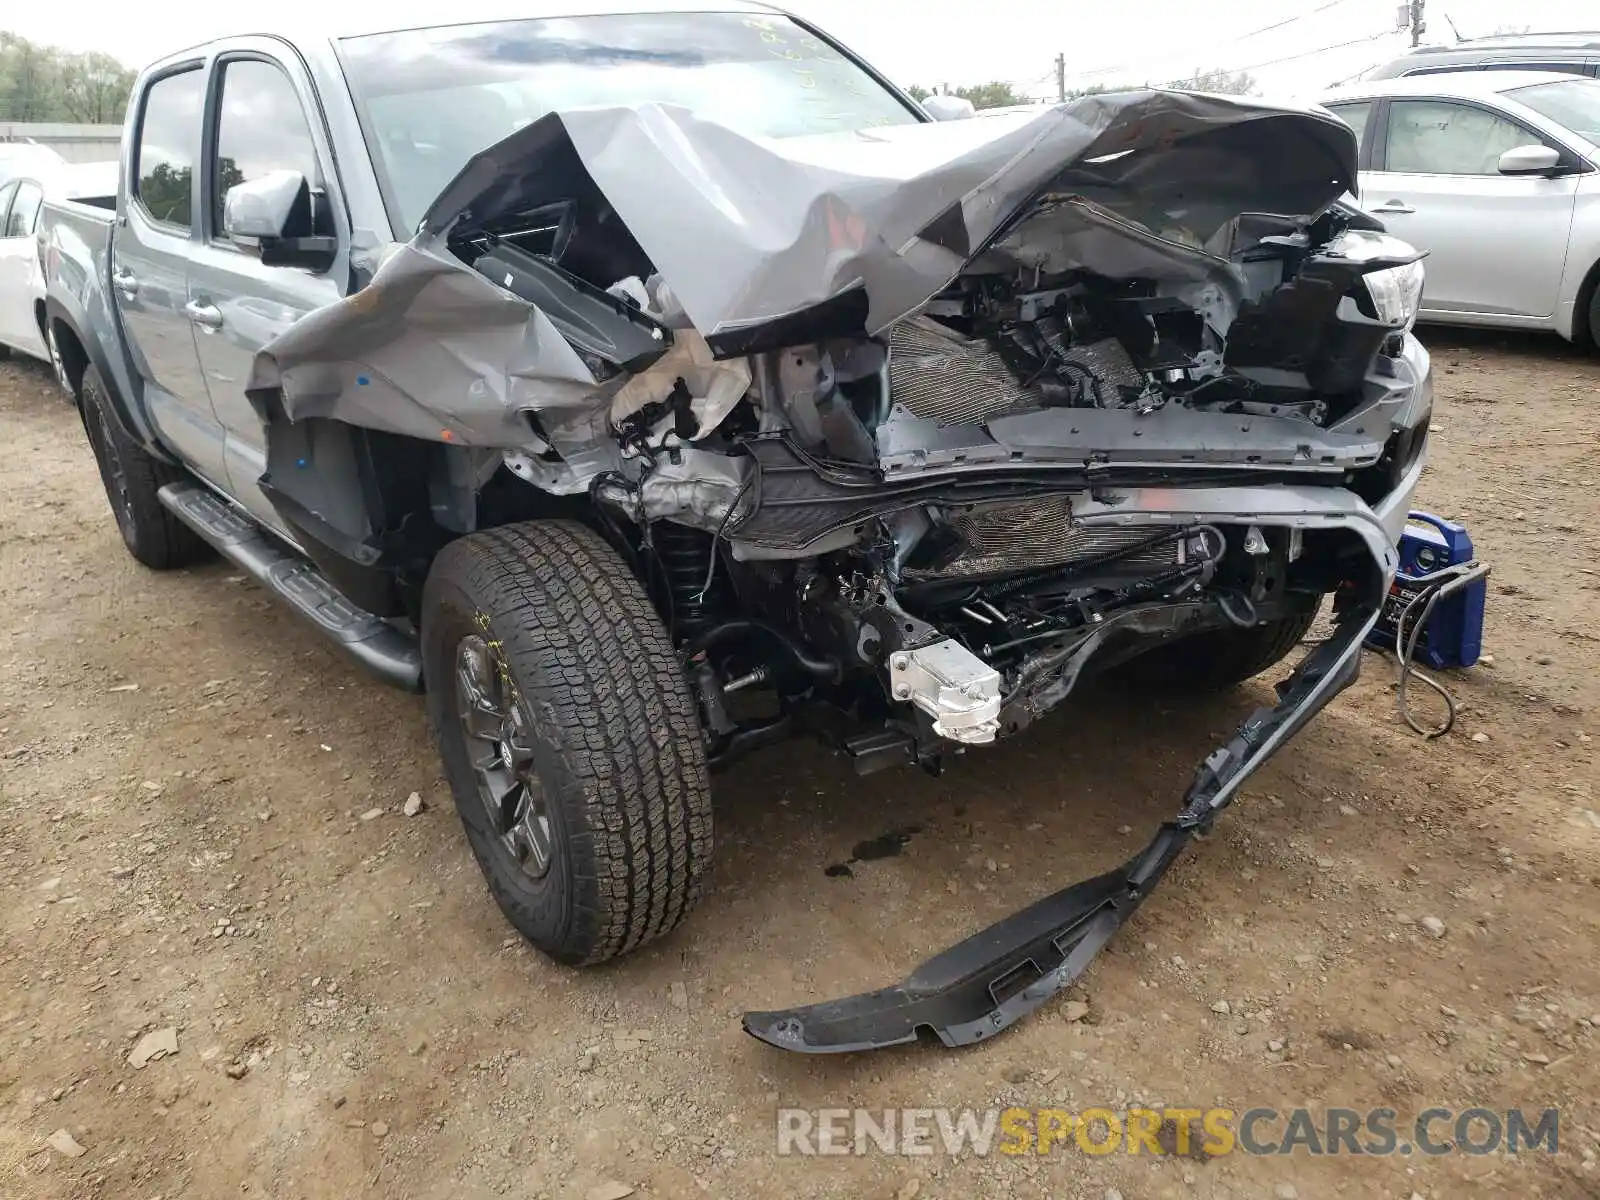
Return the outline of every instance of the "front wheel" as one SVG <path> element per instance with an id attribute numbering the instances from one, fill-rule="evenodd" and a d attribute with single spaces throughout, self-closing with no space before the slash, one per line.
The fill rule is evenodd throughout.
<path id="1" fill-rule="evenodd" d="M 1293 614 L 1252 627 L 1207 631 L 1163 645 L 1129 662 L 1123 670 L 1140 683 L 1169 686 L 1179 690 L 1201 692 L 1223 691 L 1262 673 L 1288 656 L 1302 642 L 1317 617 L 1315 606 L 1310 611 Z"/>
<path id="2" fill-rule="evenodd" d="M 669 638 L 639 582 L 609 545 L 581 524 L 538 520 L 481 532 L 455 540 L 436 557 L 423 590 L 422 641 L 430 718 L 463 826 L 493 896 L 512 925 L 539 949 L 562 963 L 585 965 L 608 960 L 668 933 L 688 915 L 702 893 L 713 847 L 710 786 L 698 713 Z"/>

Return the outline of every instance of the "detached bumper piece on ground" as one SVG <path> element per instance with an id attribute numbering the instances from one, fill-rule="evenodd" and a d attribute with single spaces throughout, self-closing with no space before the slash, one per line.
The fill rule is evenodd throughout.
<path id="1" fill-rule="evenodd" d="M 1311 651 L 1279 689 L 1278 704 L 1254 712 L 1199 768 L 1177 816 L 1162 825 L 1147 846 L 1120 868 L 1071 885 L 1007 917 L 922 963 L 901 983 L 872 992 L 776 1012 L 751 1012 L 742 1017 L 746 1031 L 779 1049 L 816 1054 L 856 1052 L 911 1043 L 930 1030 L 948 1047 L 966 1046 L 994 1037 L 1071 985 L 1156 886 L 1196 834 L 1206 831 L 1247 777 L 1359 675 L 1361 642 L 1377 619 L 1380 598 L 1375 597 L 1345 611 L 1334 636 Z"/>

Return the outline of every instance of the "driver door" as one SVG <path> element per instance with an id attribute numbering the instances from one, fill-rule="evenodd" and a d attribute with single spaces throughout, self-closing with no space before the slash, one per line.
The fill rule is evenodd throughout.
<path id="1" fill-rule="evenodd" d="M 1505 150 L 1549 141 L 1502 113 L 1479 104 L 1451 99 L 1390 99 L 1373 150 L 1373 170 L 1362 175 L 1362 207 L 1385 223 L 1389 231 L 1428 252 L 1422 315 L 1475 314 L 1523 319 L 1531 324 L 1554 315 L 1570 238 L 1578 183 L 1577 177 L 1502 176 L 1496 164 Z"/>
<path id="2" fill-rule="evenodd" d="M 195 250 L 189 275 L 189 307 L 196 315 L 196 340 L 201 366 L 224 437 L 224 454 L 231 495 L 257 518 L 285 535 L 289 532 L 259 485 L 266 468 L 265 427 L 245 391 L 256 353 L 304 315 L 343 296 L 337 268 L 318 273 L 304 267 L 263 265 L 258 247 L 231 237 L 223 227 L 224 201 L 230 187 L 282 168 L 300 172 L 314 189 L 328 177 L 306 113 L 316 111 L 307 80 L 293 78 L 286 66 L 264 50 L 221 57 L 215 64 L 210 93 L 214 135 L 206 147 L 202 245 Z"/>

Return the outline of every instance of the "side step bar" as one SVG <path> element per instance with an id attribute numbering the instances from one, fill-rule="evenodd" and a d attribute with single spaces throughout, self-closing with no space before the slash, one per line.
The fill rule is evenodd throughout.
<path id="1" fill-rule="evenodd" d="M 157 495 L 164 506 L 226 558 L 282 598 L 355 661 L 391 685 L 414 692 L 423 691 L 421 655 L 416 641 L 376 616 L 352 604 L 310 562 L 296 554 L 271 533 L 200 485 L 177 481 L 162 487 Z"/>

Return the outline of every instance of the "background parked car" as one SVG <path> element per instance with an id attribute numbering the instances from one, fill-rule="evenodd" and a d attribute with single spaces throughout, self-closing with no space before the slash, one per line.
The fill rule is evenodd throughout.
<path id="1" fill-rule="evenodd" d="M 1396 234 L 1429 253 L 1421 320 L 1441 323 L 1553 330 L 1572 341 L 1600 341 L 1600 80 L 1540 72 L 1495 71 L 1436 74 L 1361 83 L 1325 96 L 1323 102 L 1355 129 L 1361 142 L 1360 205 Z"/>
<path id="2" fill-rule="evenodd" d="M 1565 32 L 1496 36 L 1468 41 L 1449 46 L 1420 47 L 1367 73 L 1367 81 L 1464 70 L 1534 70 L 1594 76 L 1600 74 L 1600 32 Z"/>
<path id="3" fill-rule="evenodd" d="M 20 177 L 34 177 L 53 170 L 66 162 L 54 148 L 29 142 L 0 142 L 0 186 Z"/>
<path id="4" fill-rule="evenodd" d="M 0 184 L 0 358 L 12 350 L 49 361 L 53 358 L 42 318 L 46 290 L 35 235 L 39 211 L 45 199 L 85 202 L 107 207 L 114 206 L 118 179 L 116 162 L 69 164 L 56 157 L 54 162 L 39 157 L 29 162 L 29 172 Z"/>

